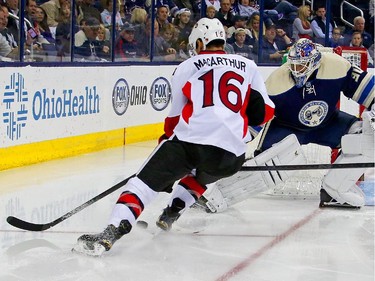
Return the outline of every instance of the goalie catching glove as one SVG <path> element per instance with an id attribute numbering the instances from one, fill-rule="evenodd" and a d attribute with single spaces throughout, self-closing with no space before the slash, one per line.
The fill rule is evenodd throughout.
<path id="1" fill-rule="evenodd" d="M 207 212 L 221 212 L 233 205 L 269 189 L 286 180 L 296 172 L 292 170 L 285 171 L 267 171 L 263 172 L 249 171 L 241 171 L 230 177 L 222 179 L 215 183 L 208 186 L 206 191 L 200 200 L 199 204 L 205 204 Z M 295 135 L 293 134 L 288 136 L 254 158 L 250 159 L 245 162 L 244 166 L 266 166 L 289 165 L 306 164 L 306 158 L 298 141 Z"/>

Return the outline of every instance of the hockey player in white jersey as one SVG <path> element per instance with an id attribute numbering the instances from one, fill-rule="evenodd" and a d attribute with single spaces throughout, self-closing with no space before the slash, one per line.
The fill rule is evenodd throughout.
<path id="1" fill-rule="evenodd" d="M 373 75 L 353 66 L 342 57 L 332 53 L 321 53 L 312 41 L 305 39 L 300 39 L 291 48 L 288 55 L 288 61 L 270 75 L 266 82 L 266 86 L 271 99 L 275 104 L 275 117 L 266 127 L 261 139 L 261 148 L 256 157 L 247 161 L 244 165 L 270 165 L 303 164 L 305 160 L 299 144 L 314 143 L 335 148 L 342 148 L 342 153 L 334 163 L 351 163 L 374 162 L 374 110 L 369 111 L 374 105 L 375 80 Z M 201 204 L 205 204 L 206 210 L 212 212 L 220 212 L 237 203 L 268 189 L 285 180 L 291 175 L 290 171 L 272 171 L 268 172 L 240 172 L 231 177 L 222 179 L 209 187 L 200 200 Z M 340 169 L 330 170 L 323 180 L 320 196 L 320 207 L 332 206 L 339 207 L 360 207 L 364 205 L 365 199 L 362 191 L 355 183 L 364 171 L 364 167 L 355 169 Z M 347 97 L 369 109 L 362 114 L 363 121 L 338 109 L 336 105 L 339 101 L 341 91 Z M 164 217 L 164 221 L 172 221 Z M 179 192 L 177 187 L 175 193 Z"/>
<path id="2" fill-rule="evenodd" d="M 169 192 L 174 182 L 186 177 L 189 186 L 178 198 L 178 207 L 189 208 L 204 192 L 207 184 L 235 174 L 241 167 L 245 158 L 246 142 L 250 140 L 248 125 L 261 125 L 273 118 L 274 106 L 267 94 L 264 82 L 254 62 L 237 55 L 230 55 L 224 53 L 225 31 L 221 23 L 216 19 L 203 18 L 196 23 L 189 38 L 189 44 L 198 55 L 183 62 L 176 68 L 172 78 L 172 103 L 171 110 L 165 121 L 165 131 L 166 139 L 159 144 L 137 173 L 124 187 L 114 207 L 107 226 L 103 232 L 96 234 L 85 234 L 79 237 L 73 250 L 90 255 L 101 255 L 104 251 L 108 251 L 117 240 L 131 231 L 132 227 L 144 209 L 157 196 L 158 192 Z"/>

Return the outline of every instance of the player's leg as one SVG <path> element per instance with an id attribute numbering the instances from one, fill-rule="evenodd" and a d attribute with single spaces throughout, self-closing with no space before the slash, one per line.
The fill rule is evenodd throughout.
<path id="1" fill-rule="evenodd" d="M 124 235 L 130 232 L 134 224 L 144 209 L 156 196 L 160 191 L 167 191 L 174 182 L 188 173 L 192 168 L 191 164 L 187 161 L 186 149 L 182 142 L 169 140 L 160 144 L 146 161 L 144 165 L 138 173 L 136 177 L 130 179 L 125 186 L 112 211 L 107 228 L 103 232 L 96 234 L 85 234 L 78 238 L 77 244 L 74 248 L 74 250 L 91 255 L 100 255 L 105 251 L 110 250 L 113 244 Z M 173 162 L 173 169 L 169 168 Z"/>
<path id="2" fill-rule="evenodd" d="M 200 146 L 198 153 L 200 160 L 195 171 L 182 179 L 180 181 L 175 187 L 168 205 L 159 217 L 156 223 L 160 228 L 167 231 L 171 229 L 172 225 L 186 209 L 193 205 L 202 195 L 205 192 L 207 184 L 214 182 L 221 178 L 235 173 L 242 165 L 244 156 L 236 157 L 232 154 L 221 149 L 210 146 Z"/>
<path id="3" fill-rule="evenodd" d="M 325 177 L 322 186 L 320 207 L 332 206 L 339 207 L 360 207 L 364 205 L 365 201 L 365 197 L 361 189 L 356 184 L 357 180 L 364 172 L 364 168 L 357 168 L 359 169 L 333 170 L 329 171 Z M 374 130 L 372 127 L 372 113 L 368 111 L 363 113 L 362 118 L 362 133 L 358 134 L 348 134 L 343 136 L 341 141 L 342 153 L 334 163 L 349 163 L 372 162 L 374 161 Z"/>

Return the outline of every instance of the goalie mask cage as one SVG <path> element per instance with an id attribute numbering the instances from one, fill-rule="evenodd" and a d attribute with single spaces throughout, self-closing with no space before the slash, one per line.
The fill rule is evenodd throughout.
<path id="1" fill-rule="evenodd" d="M 284 183 L 279 184 L 275 188 L 268 190 L 265 194 L 280 198 L 309 199 L 309 198 L 314 199 L 319 197 L 322 181 L 324 176 L 329 170 L 303 170 L 301 171 L 297 171 L 295 175 L 291 177 Z M 356 65 L 366 72 L 368 63 L 367 56 L 367 49 L 363 48 L 342 46 L 336 48 L 322 47 L 317 48 L 322 52 L 329 52 L 338 54 L 349 61 L 352 65 Z M 338 153 L 328 147 L 322 146 L 315 144 L 301 145 L 306 156 L 308 164 L 327 164 L 333 161 L 332 155 Z M 340 108 L 342 110 L 359 117 L 363 108 L 358 107 L 358 104 L 341 95 Z"/>

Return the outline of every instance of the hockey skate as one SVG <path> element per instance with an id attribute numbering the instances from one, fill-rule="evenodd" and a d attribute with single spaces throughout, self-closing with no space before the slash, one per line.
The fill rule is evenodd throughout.
<path id="1" fill-rule="evenodd" d="M 181 216 L 180 211 L 184 209 L 185 205 L 185 202 L 178 198 L 175 198 L 172 203 L 172 205 L 165 208 L 160 216 L 156 222 L 156 225 L 160 228 L 165 231 L 169 231 L 172 227 L 172 224 Z"/>
<path id="2" fill-rule="evenodd" d="M 353 206 L 347 203 L 343 203 L 343 204 L 340 203 L 329 195 L 325 189 L 321 189 L 320 192 L 320 202 L 319 206 L 320 208 L 331 207 L 339 207 L 359 209 L 361 207 L 355 206 Z"/>
<path id="3" fill-rule="evenodd" d="M 124 235 L 130 232 L 132 227 L 128 220 L 122 220 L 120 224 L 117 228 L 113 225 L 108 225 L 106 229 L 102 232 L 97 234 L 85 234 L 81 236 L 77 239 L 77 244 L 73 247 L 72 251 L 92 256 L 101 256 L 105 251 L 109 251 L 112 247 L 114 243 Z"/>

